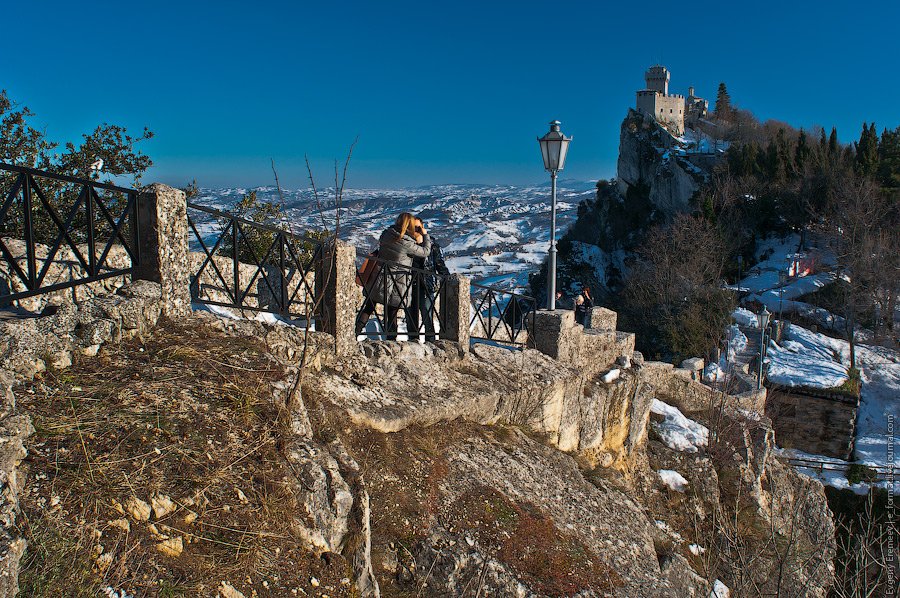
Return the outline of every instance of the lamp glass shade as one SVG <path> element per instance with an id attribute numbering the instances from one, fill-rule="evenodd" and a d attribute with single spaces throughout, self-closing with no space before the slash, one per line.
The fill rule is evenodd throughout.
<path id="1" fill-rule="evenodd" d="M 770 313 L 765 306 L 764 306 L 762 311 L 757 315 L 758 323 L 761 329 L 765 329 L 768 325 L 771 314 Z"/>
<path id="2" fill-rule="evenodd" d="M 552 172 L 563 170 L 567 153 L 569 143 L 571 139 L 564 136 L 559 129 L 559 121 L 554 121 L 550 123 L 552 129 L 542 137 L 538 139 L 541 149 L 542 157 L 545 169 Z"/>

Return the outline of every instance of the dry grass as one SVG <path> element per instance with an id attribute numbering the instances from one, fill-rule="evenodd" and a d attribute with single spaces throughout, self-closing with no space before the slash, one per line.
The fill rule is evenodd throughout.
<path id="1" fill-rule="evenodd" d="M 325 561 L 303 550 L 291 526 L 297 508 L 281 449 L 287 417 L 273 400 L 272 383 L 285 377 L 284 369 L 267 356 L 263 344 L 254 340 L 229 337 L 210 328 L 164 322 L 147 341 L 136 340 L 105 348 L 96 358 L 80 358 L 65 372 L 50 372 L 15 391 L 22 409 L 32 416 L 36 430 L 24 465 L 27 477 L 20 524 L 29 543 L 20 580 L 23 596 L 97 596 L 99 589 L 110 585 L 140 596 L 212 595 L 223 579 L 249 595 L 290 595 L 293 588 L 313 592 L 309 579 L 316 576 L 331 595 L 349 594 L 347 563 L 338 555 Z M 149 503 L 157 494 L 169 496 L 177 505 L 173 513 L 141 523 L 119 509 L 134 497 Z M 163 536 L 183 539 L 185 551 L 179 556 L 165 556 L 156 548 Z M 130 522 L 128 532 L 109 523 L 122 518 Z"/>

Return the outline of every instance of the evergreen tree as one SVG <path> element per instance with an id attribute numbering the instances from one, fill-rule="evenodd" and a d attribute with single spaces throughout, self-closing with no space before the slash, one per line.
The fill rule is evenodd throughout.
<path id="1" fill-rule="evenodd" d="M 799 173 L 802 173 L 809 158 L 811 153 L 811 150 L 808 144 L 806 132 L 801 129 L 795 150 L 794 160 L 796 169 Z"/>
<path id="2" fill-rule="evenodd" d="M 828 143 L 828 151 L 829 155 L 834 156 L 838 154 L 839 146 L 837 134 L 835 126 L 831 131 Z"/>
<path id="3" fill-rule="evenodd" d="M 821 152 L 824 153 L 827 148 L 827 141 L 825 131 L 823 127 L 820 131 L 819 147 Z"/>
<path id="4" fill-rule="evenodd" d="M 880 182 L 883 187 L 892 188 L 900 188 L 900 125 L 892 131 L 885 129 L 882 134 L 878 154 L 879 158 L 878 177 Z"/>
<path id="5" fill-rule="evenodd" d="M 715 114 L 718 119 L 727 120 L 731 118 L 733 111 L 731 104 L 730 96 L 724 82 L 719 83 L 716 100 Z"/>
<path id="6" fill-rule="evenodd" d="M 863 176 L 871 176 L 875 174 L 878 169 L 878 138 L 876 129 L 874 121 L 870 126 L 864 122 L 859 140 L 856 144 L 856 162 L 855 166 L 857 173 Z"/>

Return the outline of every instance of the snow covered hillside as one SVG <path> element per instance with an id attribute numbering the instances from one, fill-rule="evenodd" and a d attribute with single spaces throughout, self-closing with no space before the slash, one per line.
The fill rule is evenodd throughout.
<path id="1" fill-rule="evenodd" d="M 380 232 L 392 223 L 397 214 L 406 211 L 422 216 L 435 240 L 441 244 L 451 271 L 467 274 L 477 281 L 509 288 L 525 288 L 529 271 L 536 270 L 546 254 L 549 242 L 549 185 L 525 186 L 497 185 L 491 186 L 454 184 L 390 190 L 376 189 L 346 189 L 340 211 L 340 237 L 367 251 L 375 247 Z M 322 227 L 323 219 L 329 229 L 334 229 L 337 213 L 331 189 L 321 190 L 322 208 L 320 212 L 310 189 L 284 191 L 285 207 L 291 227 L 296 231 Z M 559 186 L 558 229 L 559 237 L 575 218 L 579 201 L 595 196 L 595 182 L 562 181 Z M 278 193 L 276 187 L 203 189 L 194 202 L 221 209 L 229 209 L 248 192 L 255 191 L 260 199 L 278 201 Z M 212 228 L 204 227 L 203 234 L 212 233 Z"/>
<path id="2" fill-rule="evenodd" d="M 795 323 L 790 324 L 780 344 L 770 340 L 767 355 L 769 383 L 788 387 L 835 388 L 847 381 L 850 367 L 849 343 L 832 331 L 843 326 L 841 317 L 801 300 L 804 296 L 835 282 L 837 275 L 832 254 L 812 239 L 805 250 L 798 252 L 799 236 L 791 235 L 782 239 L 767 239 L 760 242 L 757 256 L 759 261 L 733 289 L 742 291 L 744 304 L 763 304 L 776 316 L 782 308 L 786 321 L 798 314 L 814 322 L 829 333 L 814 332 Z M 866 343 L 871 339 L 871 331 L 858 329 L 856 355 L 862 383 L 854 452 L 855 461 L 869 466 L 886 467 L 893 464 L 893 450 L 888 444 L 896 434 L 895 427 L 900 419 L 900 351 Z M 820 478 L 824 483 L 841 488 L 851 487 L 841 471 L 819 471 L 806 467 L 806 473 Z M 739 307 L 732 316 L 737 324 L 749 328 L 757 327 L 755 313 Z M 784 456 L 847 465 L 839 459 L 790 450 L 781 452 Z M 858 484 L 851 489 L 865 493 L 867 484 Z M 744 351 L 747 346 L 736 346 L 734 353 Z M 729 359 L 735 360 L 729 345 Z M 727 369 L 724 359 L 720 365 Z"/>

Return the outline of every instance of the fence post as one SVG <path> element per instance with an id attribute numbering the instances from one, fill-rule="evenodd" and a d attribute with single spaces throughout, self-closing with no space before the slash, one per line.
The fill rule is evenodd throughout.
<path id="1" fill-rule="evenodd" d="M 191 270 L 189 260 L 187 209 L 185 192 L 156 182 L 142 189 L 137 199 L 137 212 L 140 229 L 138 233 L 140 262 L 134 270 L 133 278 L 153 281 L 161 284 L 162 314 L 171 317 L 185 316 L 191 312 L 190 283 Z"/>
<path id="2" fill-rule="evenodd" d="M 355 283 L 356 273 L 356 247 L 340 240 L 326 242 L 322 247 L 322 255 L 315 267 L 315 299 L 319 304 L 319 309 L 322 325 L 322 330 L 334 336 L 336 353 L 342 355 L 350 353 L 356 346 L 355 324 L 358 306 L 358 301 L 362 296 Z"/>
<path id="3" fill-rule="evenodd" d="M 442 307 L 446 314 L 445 318 L 446 328 L 442 327 L 439 338 L 455 342 L 463 351 L 468 352 L 469 346 L 469 331 L 471 316 L 471 305 L 470 282 L 469 278 L 458 274 L 453 274 L 447 282 L 446 305 Z"/>

